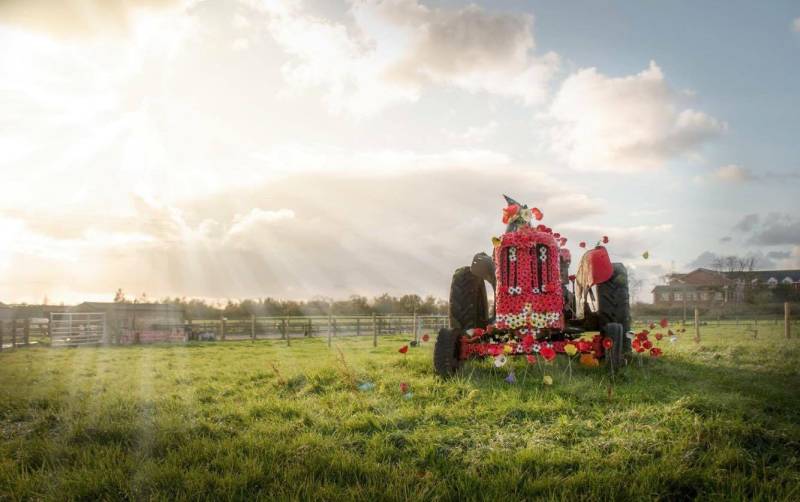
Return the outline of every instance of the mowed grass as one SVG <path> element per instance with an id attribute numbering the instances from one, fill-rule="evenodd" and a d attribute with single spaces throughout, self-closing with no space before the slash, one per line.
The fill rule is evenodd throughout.
<path id="1" fill-rule="evenodd" d="M 458 378 L 443 382 L 432 373 L 432 341 L 402 357 L 397 351 L 406 337 L 382 338 L 376 350 L 369 339 L 338 339 L 330 350 L 323 339 L 295 340 L 290 348 L 280 341 L 205 343 L 165 346 L 17 350 L 0 354 L 0 499 L 152 499 L 387 500 L 660 499 L 800 499 L 800 342 L 782 339 L 782 326 L 761 326 L 757 341 L 742 327 L 705 327 L 699 346 L 686 334 L 674 346 L 663 340 L 664 358 L 636 362 L 612 382 L 605 367 L 590 369 L 573 365 L 571 378 L 564 358 L 556 365 L 526 368 L 523 358 L 500 370 L 486 363 L 470 364 Z M 403 398 L 399 383 L 409 382 L 413 397 Z M 517 384 L 504 382 L 510 366 L 516 370 Z M 556 381 L 551 387 L 542 384 L 542 369 Z M 373 390 L 360 391 L 357 384 L 374 382 Z"/>

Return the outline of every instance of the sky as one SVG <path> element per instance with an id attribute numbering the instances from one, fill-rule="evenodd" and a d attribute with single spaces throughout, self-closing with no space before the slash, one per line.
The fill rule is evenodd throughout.
<path id="1" fill-rule="evenodd" d="M 581 240 L 592 244 L 607 234 L 611 259 L 625 263 L 638 281 L 637 299 L 650 301 L 650 289 L 668 273 L 710 265 L 719 255 L 753 256 L 761 269 L 800 268 L 800 5 L 796 2 L 495 1 L 470 3 L 410 0 L 0 0 L 0 302 L 110 301 L 118 287 L 130 295 L 197 297 L 216 300 L 273 296 L 288 299 L 414 293 L 446 298 L 453 269 L 468 264 L 476 251 L 491 251 L 491 237 L 502 233 L 503 192 L 543 211 L 545 223 L 566 237 L 576 263 Z"/>

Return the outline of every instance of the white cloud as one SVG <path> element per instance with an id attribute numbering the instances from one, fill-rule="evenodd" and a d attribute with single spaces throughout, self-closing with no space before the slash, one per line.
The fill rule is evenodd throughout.
<path id="1" fill-rule="evenodd" d="M 594 68 L 581 70 L 564 80 L 546 116 L 554 122 L 551 134 L 554 151 L 573 168 L 583 170 L 633 171 L 657 168 L 673 157 L 694 153 L 702 144 L 726 131 L 726 124 L 702 112 L 682 107 L 683 96 L 669 87 L 660 68 L 652 61 L 649 67 L 636 75 L 618 78 L 609 77 L 600 73 Z"/>
<path id="2" fill-rule="evenodd" d="M 755 178 L 753 174 L 750 170 L 734 164 L 729 164 L 717 168 L 711 175 L 716 179 L 725 182 L 739 183 L 753 180 Z"/>
<path id="3" fill-rule="evenodd" d="M 518 98 L 527 104 L 539 103 L 544 99 L 548 82 L 558 68 L 559 59 L 554 53 L 534 56 L 533 16 L 490 12 L 474 5 L 461 8 L 429 8 L 413 0 L 391 1 L 353 1 L 350 10 L 353 27 L 315 17 L 292 4 L 270 4 L 265 8 L 271 13 L 270 32 L 291 59 L 282 70 L 288 83 L 299 88 L 322 88 L 329 107 L 336 112 L 346 112 L 360 116 L 372 114 L 393 103 L 416 101 L 425 87 L 432 84 L 451 86 L 471 92 L 482 92 Z"/>
<path id="4" fill-rule="evenodd" d="M 499 124 L 493 120 L 482 126 L 474 126 L 468 127 L 465 131 L 458 133 L 447 130 L 443 130 L 444 135 L 452 141 L 467 143 L 483 143 L 496 133 Z"/>
<path id="5" fill-rule="evenodd" d="M 263 225 L 268 225 L 277 222 L 295 219 L 295 212 L 289 209 L 269 210 L 264 210 L 260 208 L 253 208 L 250 212 L 245 215 L 236 214 L 234 218 L 233 223 L 229 229 L 227 235 L 228 238 L 254 231 L 254 230 Z"/>

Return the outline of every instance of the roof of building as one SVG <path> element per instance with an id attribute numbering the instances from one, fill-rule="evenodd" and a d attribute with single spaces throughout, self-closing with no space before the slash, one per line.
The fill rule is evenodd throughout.
<path id="1" fill-rule="evenodd" d="M 800 282 L 800 269 L 785 269 L 781 270 L 767 270 L 753 271 L 731 272 L 725 272 L 726 276 L 732 279 L 740 279 L 751 280 L 756 279 L 760 282 L 767 282 L 771 277 L 779 281 L 783 281 L 787 276 L 794 282 Z"/>
<path id="2" fill-rule="evenodd" d="M 672 274 L 669 276 L 670 284 L 702 286 L 724 286 L 734 282 L 724 274 L 716 271 L 704 268 L 699 268 L 686 274 Z"/>

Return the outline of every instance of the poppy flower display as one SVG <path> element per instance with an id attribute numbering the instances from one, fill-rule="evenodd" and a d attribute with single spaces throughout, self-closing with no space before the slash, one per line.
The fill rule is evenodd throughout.
<path id="1" fill-rule="evenodd" d="M 652 342 L 649 340 L 644 340 L 646 341 L 642 342 L 642 347 L 647 350 L 648 349 L 652 348 Z"/>
<path id="2" fill-rule="evenodd" d="M 542 211 L 537 208 L 533 208 L 532 207 L 531 212 L 534 218 L 538 221 L 542 220 L 543 216 L 543 215 Z"/>
<path id="3" fill-rule="evenodd" d="M 662 351 L 661 349 L 657 347 L 654 347 L 650 349 L 650 356 L 653 357 L 659 357 L 662 355 Z"/>
<path id="4" fill-rule="evenodd" d="M 516 204 L 512 204 L 507 206 L 507 207 L 503 209 L 503 215 L 502 222 L 507 225 L 511 219 L 519 213 L 520 207 Z"/>
<path id="5" fill-rule="evenodd" d="M 654 335 L 656 336 L 655 337 L 658 341 L 662 340 L 664 335 L 662 333 L 658 333 Z"/>
<path id="6" fill-rule="evenodd" d="M 605 338 L 603 341 L 603 347 L 608 350 L 609 348 L 610 350 L 613 346 L 613 341 L 609 338 Z"/>
<path id="7" fill-rule="evenodd" d="M 668 319 L 664 318 L 662 318 L 660 322 L 660 326 L 663 328 L 667 328 L 668 324 L 669 324 Z"/>
<path id="8" fill-rule="evenodd" d="M 408 345 L 404 345 L 397 351 L 400 353 L 405 354 L 407 353 L 409 348 Z"/>
<path id="9" fill-rule="evenodd" d="M 540 353 L 545 360 L 549 362 L 553 360 L 556 356 L 556 352 L 550 347 L 542 347 L 540 351 Z"/>

